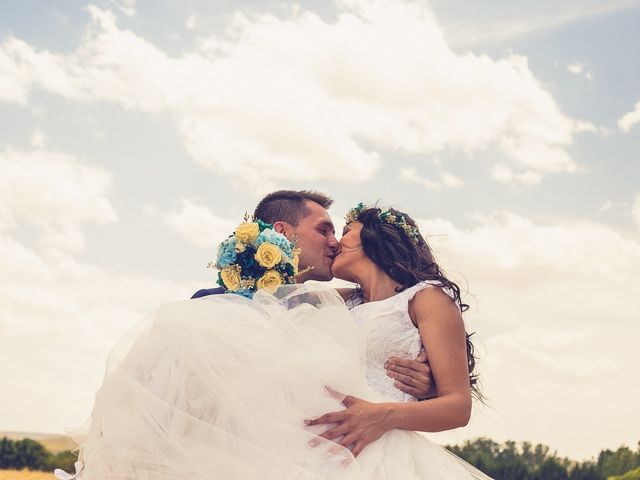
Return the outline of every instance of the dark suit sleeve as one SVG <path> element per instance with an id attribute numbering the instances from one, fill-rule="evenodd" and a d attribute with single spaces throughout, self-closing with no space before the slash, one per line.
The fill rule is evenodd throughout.
<path id="1" fill-rule="evenodd" d="M 217 287 L 219 288 L 209 289 L 202 289 L 193 294 L 192 299 L 200 298 L 206 296 L 220 294 L 224 294 L 225 292 L 223 288 L 221 287 Z"/>

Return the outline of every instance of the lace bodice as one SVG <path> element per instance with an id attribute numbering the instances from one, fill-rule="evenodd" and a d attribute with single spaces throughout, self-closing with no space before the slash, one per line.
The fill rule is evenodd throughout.
<path id="1" fill-rule="evenodd" d="M 425 288 L 432 287 L 437 283 L 430 281 L 423 281 L 385 300 L 363 303 L 359 299 L 349 300 L 347 303 L 356 322 L 364 331 L 366 339 L 366 375 L 369 386 L 382 395 L 387 400 L 397 402 L 409 402 L 418 400 L 411 395 L 403 392 L 394 386 L 394 379 L 387 376 L 384 364 L 389 357 L 397 357 L 415 359 L 420 352 L 422 345 L 418 328 L 413 324 L 408 312 L 408 305 L 417 292 Z M 442 289 L 450 295 L 447 289 Z"/>

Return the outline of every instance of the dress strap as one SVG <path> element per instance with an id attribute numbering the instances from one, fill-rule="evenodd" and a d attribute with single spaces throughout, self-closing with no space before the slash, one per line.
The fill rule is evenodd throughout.
<path id="1" fill-rule="evenodd" d="M 445 293 L 453 300 L 455 300 L 455 296 L 453 291 L 449 288 L 441 286 L 437 280 L 424 280 L 411 287 L 408 288 L 397 295 L 400 302 L 408 304 L 415 296 L 418 292 L 426 288 L 434 287 L 439 288 Z"/>

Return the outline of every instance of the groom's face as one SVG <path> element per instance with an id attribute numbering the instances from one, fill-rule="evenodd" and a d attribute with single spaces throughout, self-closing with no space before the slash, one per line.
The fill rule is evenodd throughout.
<path id="1" fill-rule="evenodd" d="M 309 267 L 313 267 L 306 273 L 299 276 L 298 282 L 309 280 L 327 281 L 332 279 L 331 268 L 337 251 L 338 245 L 335 235 L 335 228 L 327 211 L 319 204 L 312 201 L 306 201 L 306 206 L 309 213 L 301 219 L 299 223 L 293 230 L 297 239 L 296 246 L 301 249 L 299 265 L 300 270 Z"/>

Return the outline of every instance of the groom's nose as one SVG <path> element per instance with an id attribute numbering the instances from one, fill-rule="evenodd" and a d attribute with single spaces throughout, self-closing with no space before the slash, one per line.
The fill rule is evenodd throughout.
<path id="1" fill-rule="evenodd" d="M 328 239 L 328 246 L 333 250 L 337 250 L 339 246 L 339 243 L 335 236 L 336 235 L 331 235 Z"/>

